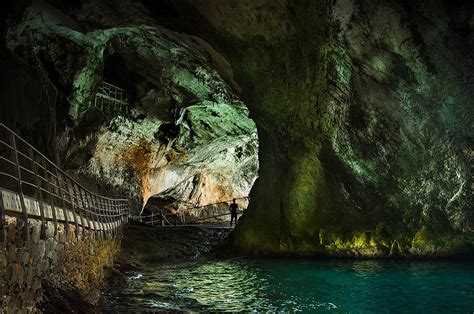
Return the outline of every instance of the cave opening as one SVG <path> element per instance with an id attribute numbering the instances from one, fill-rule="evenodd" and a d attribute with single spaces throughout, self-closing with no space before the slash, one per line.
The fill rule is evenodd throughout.
<path id="1" fill-rule="evenodd" d="M 103 68 L 103 82 L 125 89 L 133 101 L 132 109 L 123 116 L 132 122 L 134 128 L 142 130 L 126 139 L 121 157 L 140 180 L 139 187 L 133 188 L 139 196 L 133 199 L 138 203 L 142 202 L 140 216 L 156 216 L 162 212 L 169 217 L 167 223 L 176 222 L 183 223 L 209 216 L 219 216 L 214 222 L 227 221 L 230 204 L 234 198 L 242 211 L 248 206 L 248 196 L 258 173 L 258 140 L 255 124 L 248 115 L 248 110 L 243 102 L 235 100 L 235 91 L 225 86 L 225 98 L 219 100 L 215 98 L 222 90 L 221 84 L 225 82 L 219 75 L 209 82 L 202 82 L 202 71 L 209 71 L 208 78 L 214 69 L 203 68 L 195 59 L 194 53 L 185 52 L 184 60 L 172 60 L 169 56 L 173 54 L 168 48 L 157 56 L 141 54 L 122 43 L 112 39 Z M 111 151 L 94 155 L 92 161 L 103 166 Z M 121 122 L 115 119 L 109 132 L 119 133 Z M 204 94 L 200 89 L 208 89 Z M 117 176 L 112 171 L 110 176 Z"/>
<path id="2" fill-rule="evenodd" d="M 202 204 L 197 204 L 178 198 L 169 191 L 151 196 L 146 202 L 138 219 L 139 221 L 149 225 L 173 226 L 201 225 L 217 227 L 227 227 L 232 219 L 232 215 L 231 211 L 233 203 L 237 204 L 236 220 L 234 226 L 237 224 L 238 220 L 247 208 L 249 204 L 249 199 L 248 195 L 242 196 L 236 196 L 228 199 L 220 198 L 212 203 Z"/>
<path id="3" fill-rule="evenodd" d="M 140 76 L 134 71 L 132 71 L 128 63 L 122 55 L 118 52 L 114 52 L 106 57 L 105 59 L 103 71 L 103 81 L 124 90 L 126 93 L 127 101 L 129 106 L 132 108 L 136 100 L 137 95 L 136 86 L 136 82 L 141 80 Z"/>
<path id="4" fill-rule="evenodd" d="M 117 52 L 116 52 L 106 57 L 104 65 L 103 74 L 104 81 L 126 90 L 129 95 L 134 97 L 136 95 L 134 82 L 138 79 L 137 75 L 132 71 L 130 69 L 125 59 Z"/>

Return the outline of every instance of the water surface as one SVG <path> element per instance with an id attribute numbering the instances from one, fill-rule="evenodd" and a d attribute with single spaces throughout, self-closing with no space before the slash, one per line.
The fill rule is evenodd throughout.
<path id="1" fill-rule="evenodd" d="M 106 294 L 105 302 L 106 310 L 124 312 L 171 310 L 199 311 L 277 311 L 383 313 L 395 312 L 470 313 L 474 312 L 474 261 L 411 261 L 351 260 L 252 259 L 230 259 L 228 260 L 210 260 L 195 262 L 149 265 L 137 272 L 128 273 L 132 281 L 126 290 L 112 291 Z"/>

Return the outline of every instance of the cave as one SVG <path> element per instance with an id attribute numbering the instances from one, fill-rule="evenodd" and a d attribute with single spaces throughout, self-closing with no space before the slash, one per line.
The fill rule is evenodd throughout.
<path id="1" fill-rule="evenodd" d="M 85 307 L 97 304 L 104 268 L 120 274 L 105 282 L 119 281 L 124 293 L 103 289 L 105 303 L 99 306 L 105 311 L 131 312 L 145 309 L 169 311 L 295 311 L 394 312 L 415 309 L 425 312 L 472 311 L 474 290 L 471 273 L 474 248 L 473 163 L 473 24 L 474 4 L 467 0 L 366 1 L 352 0 L 211 1 L 85 0 L 80 1 L 34 0 L 8 3 L 2 27 L 0 90 L 0 122 L 58 166 L 57 181 L 50 192 L 40 181 L 36 193 L 23 192 L 21 177 L 17 188 L 5 187 L 0 235 L 7 239 L 0 253 L 0 280 L 8 283 L 3 306 L 11 311 L 30 309 L 55 310 L 39 302 L 22 301 L 29 292 L 39 300 L 44 296 L 58 306 Z M 48 230 L 55 229 L 50 242 L 63 241 L 59 235 L 81 227 L 90 246 L 104 254 L 91 254 L 91 263 L 78 266 L 71 273 L 83 272 L 78 267 L 93 267 L 87 279 L 77 276 L 67 282 L 45 273 L 26 285 L 14 270 L 33 263 L 35 247 L 12 236 L 41 226 L 40 246 Z M 1 161 L 19 166 L 17 176 L 29 171 L 22 181 L 32 180 L 43 157 L 27 152 L 15 159 L 12 135 L 0 141 Z M 106 82 L 127 94 L 125 109 L 115 110 L 94 103 Z M 28 217 L 27 205 L 38 209 L 44 192 L 63 213 L 51 220 Z M 117 226 L 109 208 L 123 202 L 128 214 Z M 72 180 L 94 195 L 85 201 L 72 201 L 77 192 Z M 70 274 L 69 266 L 51 253 L 46 262 Z M 94 225 L 71 220 L 76 214 L 87 221 L 91 212 L 98 215 Z M 17 252 L 29 252 L 25 260 L 5 254 L 14 244 Z M 449 282 L 453 297 L 443 292 L 437 280 Z M 70 293 L 78 293 L 86 303 L 71 304 Z M 116 257 L 115 268 L 103 265 L 108 255 Z M 18 290 L 9 283 L 21 279 Z M 402 306 L 396 296 L 408 301 Z M 11 207 L 23 209 L 13 214 Z"/>
<path id="2" fill-rule="evenodd" d="M 136 74 L 128 69 L 126 61 L 121 57 L 119 53 L 114 53 L 105 59 L 103 74 L 104 81 L 110 83 L 123 89 L 127 91 L 128 95 L 132 95 L 136 94 L 133 81 L 137 81 Z"/>

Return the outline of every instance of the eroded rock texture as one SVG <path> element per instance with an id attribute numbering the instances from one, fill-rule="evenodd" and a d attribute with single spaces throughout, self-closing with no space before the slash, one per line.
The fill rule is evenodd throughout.
<path id="1" fill-rule="evenodd" d="M 472 4 L 451 5 L 444 1 L 414 2 L 383 1 L 379 2 L 339 1 L 329 6 L 317 1 L 311 4 L 289 3 L 288 31 L 277 37 L 253 38 L 249 46 L 231 58 L 233 64 L 239 64 L 241 81 L 261 83 L 251 89 L 242 83 L 251 112 L 255 114 L 261 142 L 261 165 L 260 178 L 252 196 L 255 200 L 236 234 L 237 244 L 247 249 L 286 253 L 383 256 L 388 255 L 441 255 L 472 248 L 474 220 L 472 202 L 473 79 L 471 71 L 473 59 Z M 235 38 L 240 36 L 238 32 L 227 30 Z"/>
<path id="2" fill-rule="evenodd" d="M 247 109 L 232 90 L 231 85 L 237 88 L 229 63 L 206 42 L 199 38 L 173 32 L 156 25 L 140 25 L 139 19 L 127 26 L 112 25 L 107 28 L 107 21 L 91 15 L 98 13 L 99 3 L 84 4 L 78 11 L 64 13 L 60 5 L 43 1 L 35 1 L 26 9 L 22 22 L 8 33 L 8 43 L 11 50 L 21 52 L 41 65 L 48 73 L 52 80 L 67 99 L 64 104 L 66 123 L 58 132 L 58 147 L 65 165 L 81 177 L 92 178 L 102 187 L 107 186 L 145 204 L 150 196 L 159 196 L 164 192 L 167 198 L 183 204 L 199 206 L 248 195 L 258 170 L 257 151 L 258 144 L 254 122 L 249 118 Z M 90 105 L 103 80 L 127 90 L 131 107 L 125 112 L 111 114 Z"/>
<path id="3" fill-rule="evenodd" d="M 112 267 L 114 256 L 120 248 L 121 238 L 117 237 L 101 239 L 97 233 L 93 233 L 80 227 L 80 237 L 76 238 L 74 225 L 70 225 L 68 230 L 63 224 L 59 224 L 57 229 L 51 221 L 45 225 L 45 237 L 41 238 L 41 221 L 29 218 L 27 226 L 22 220 L 6 216 L 5 223 L 5 244 L 0 250 L 0 308 L 4 313 L 25 312 L 35 313 L 41 311 L 48 312 L 69 311 L 93 312 L 99 300 L 103 280 L 108 268 Z M 28 228 L 29 241 L 23 241 L 24 228 Z"/>
<path id="4" fill-rule="evenodd" d="M 228 105 L 233 108 L 228 117 L 238 130 L 247 129 L 241 103 L 232 96 L 237 93 L 247 105 L 259 132 L 259 178 L 251 194 L 251 203 L 234 236 L 234 244 L 247 252 L 262 253 L 386 256 L 428 256 L 472 252 L 474 223 L 472 199 L 473 129 L 473 4 L 469 1 L 350 1 L 269 1 L 115 1 L 113 5 L 105 1 L 90 0 L 67 5 L 58 0 L 49 2 L 60 12 L 74 18 L 76 26 L 68 25 L 67 40 L 57 39 L 57 50 L 51 41 L 45 49 L 52 60 L 66 50 L 74 50 L 73 56 L 84 56 L 70 63 L 76 67 L 71 77 L 63 66 L 60 77 L 71 87 L 71 117 L 82 117 L 81 103 L 85 103 L 101 80 L 97 78 L 113 51 L 121 57 L 115 62 L 127 64 L 128 74 L 141 76 L 134 86 L 135 94 L 142 105 L 134 109 L 130 116 L 114 120 L 93 135 L 98 146 L 84 170 L 121 182 L 139 177 L 144 191 L 156 191 L 147 187 L 155 178 L 172 183 L 175 173 L 185 177 L 190 170 L 185 166 L 170 166 L 175 158 L 192 158 L 180 155 L 181 147 L 213 165 L 213 138 L 190 149 L 191 143 L 181 144 L 191 120 L 206 121 L 217 131 L 211 111 Z M 108 147 L 117 146 L 120 157 L 128 159 L 123 142 L 127 134 L 144 134 L 136 149 L 139 156 L 163 156 L 170 161 L 156 172 L 152 166 L 132 171 L 128 178 L 119 163 L 104 160 Z M 243 146 L 243 165 L 247 164 L 250 139 L 241 138 L 243 131 L 222 130 L 233 134 L 223 158 L 232 161 Z M 155 99 L 172 99 L 179 109 L 175 120 L 169 118 L 177 112 L 156 104 L 156 115 L 142 115 L 149 103 L 162 104 Z M 167 145 L 148 146 L 154 117 L 163 122 L 161 137 Z M 60 34 L 69 21 L 65 19 L 47 30 L 47 34 Z M 199 123 L 197 139 L 210 138 L 205 123 Z M 185 83 L 202 77 L 205 84 L 196 89 Z M 203 86 L 208 86 L 218 98 L 201 95 Z M 155 165 L 160 159 L 148 159 L 139 165 Z M 170 55 L 156 57 L 156 51 L 168 51 Z M 169 132 L 177 135 L 166 143 Z M 177 154 L 166 155 L 169 146 Z M 166 75 L 167 64 L 174 69 Z M 180 190 L 173 182 L 169 188 Z"/>
<path id="5" fill-rule="evenodd" d="M 472 251 L 473 239 L 472 177 L 473 85 L 472 73 L 473 7 L 468 1 L 453 4 L 446 1 L 334 1 L 242 1 L 229 5 L 222 2 L 196 1 L 190 9 L 175 5 L 178 14 L 196 16 L 208 22 L 195 31 L 220 49 L 232 65 L 243 96 L 257 125 L 260 143 L 260 165 L 259 178 L 253 191 L 251 204 L 235 235 L 235 244 L 248 252 L 273 253 L 382 256 L 430 256 Z M 162 18 L 163 22 L 172 25 L 177 20 Z M 245 23 L 234 23 L 242 17 Z"/>

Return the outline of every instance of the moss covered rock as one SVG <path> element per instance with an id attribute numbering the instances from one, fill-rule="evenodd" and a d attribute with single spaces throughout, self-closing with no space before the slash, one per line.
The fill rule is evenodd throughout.
<path id="1" fill-rule="evenodd" d="M 235 245 L 244 251 L 257 253 L 383 256 L 433 256 L 472 252 L 474 219 L 472 201 L 472 148 L 473 114 L 470 66 L 473 61 L 472 38 L 472 4 L 466 1 L 454 5 L 441 1 L 402 3 L 395 1 L 368 2 L 343 0 L 330 3 L 323 1 L 290 1 L 254 3 L 223 8 L 224 4 L 198 1 L 197 9 L 210 25 L 197 31 L 222 50 L 232 65 L 243 96 L 257 125 L 260 141 L 260 176 L 252 193 L 252 201 L 235 234 Z M 248 23 L 239 27 L 231 23 L 244 15 Z M 273 19 L 280 21 L 285 27 L 272 27 Z M 189 9 L 179 13 L 194 15 Z M 275 5 L 277 14 L 268 13 Z"/>
<path id="2" fill-rule="evenodd" d="M 168 45 L 163 51 L 170 51 L 176 66 L 164 91 L 148 93 L 144 102 L 163 97 L 194 106 L 181 117 L 197 119 L 193 124 L 202 132 L 196 137 L 206 141 L 215 132 L 234 132 L 240 123 L 225 123 L 226 127 L 207 132 L 207 124 L 218 120 L 212 108 L 201 110 L 206 101 L 222 103 L 221 85 L 211 84 L 215 88 L 209 97 L 208 81 L 215 82 L 213 71 L 201 71 L 198 66 L 182 67 L 178 60 L 188 60 L 180 47 L 192 44 L 192 50 L 211 55 L 204 69 L 213 68 L 232 91 L 246 103 L 251 117 L 256 123 L 259 139 L 259 178 L 251 194 L 251 204 L 234 234 L 234 244 L 245 252 L 267 254 L 319 254 L 345 256 L 432 256 L 471 252 L 474 239 L 474 216 L 472 200 L 473 129 L 472 82 L 473 46 L 472 17 L 473 5 L 471 1 L 402 1 L 388 0 L 372 2 L 351 0 L 323 1 L 284 0 L 278 1 L 188 1 L 132 2 L 120 0 L 113 5 L 86 1 L 77 7 L 60 9 L 74 17 L 89 36 L 69 32 L 69 41 L 89 43 L 116 36 L 111 48 L 123 47 L 120 43 L 135 45 L 134 53 L 144 62 L 133 63 L 150 78 L 156 77 L 146 67 L 151 64 L 148 51 L 141 45 L 148 42 L 150 25 L 158 24 L 193 36 L 173 35 L 162 29 L 157 42 Z M 84 99 L 88 89 L 76 78 L 74 87 L 75 99 Z M 170 115 L 158 100 L 156 115 L 166 122 Z M 88 70 L 80 74 L 86 77 L 95 71 Z M 214 154 L 209 148 L 203 156 Z M 103 44 L 100 49 L 91 51 L 107 51 Z M 98 19 L 98 6 L 103 17 Z"/>

